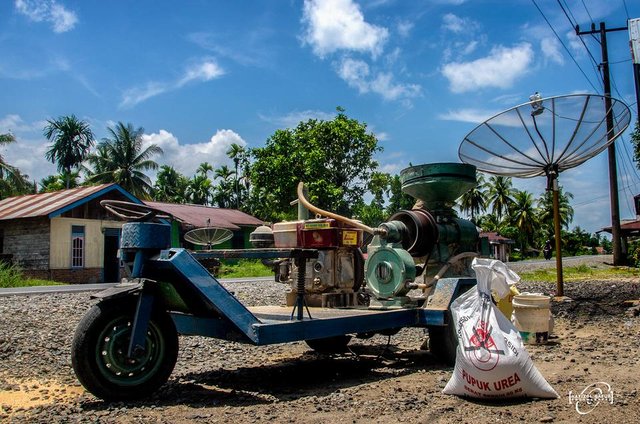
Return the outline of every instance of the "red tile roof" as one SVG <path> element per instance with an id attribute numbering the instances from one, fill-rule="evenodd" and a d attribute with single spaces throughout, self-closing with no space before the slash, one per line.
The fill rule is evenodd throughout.
<path id="1" fill-rule="evenodd" d="M 239 210 L 218 208 L 200 205 L 188 204 L 180 204 L 146 201 L 144 203 L 155 208 L 172 215 L 185 223 L 194 227 L 208 227 L 206 226 L 219 227 L 234 230 L 239 230 L 241 226 L 259 226 L 264 222 L 256 218 Z"/>

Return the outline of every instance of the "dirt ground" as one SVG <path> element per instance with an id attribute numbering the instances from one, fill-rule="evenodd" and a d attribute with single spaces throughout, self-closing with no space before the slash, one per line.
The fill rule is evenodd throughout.
<path id="1" fill-rule="evenodd" d="M 351 353 L 329 356 L 315 353 L 302 343 L 256 347 L 197 337 L 182 338 L 178 363 L 169 382 L 147 400 L 133 403 L 106 403 L 85 392 L 76 379 L 70 366 L 69 345 L 76 324 L 91 302 L 86 294 L 0 298 L 0 422 L 78 422 L 135 423 L 250 422 L 304 423 L 417 422 L 466 423 L 487 422 L 640 422 L 640 401 L 638 397 L 640 322 L 633 300 L 640 298 L 638 280 L 568 283 L 564 291 L 570 299 L 554 302 L 555 334 L 548 344 L 527 347 L 536 366 L 560 396 L 554 400 L 519 400 L 491 403 L 441 394 L 452 373 L 452 368 L 439 363 L 430 353 L 419 349 L 424 337 L 421 329 L 405 329 L 388 341 L 386 336 L 351 341 Z M 613 397 L 590 405 L 575 397 L 591 387 L 602 388 L 610 385 Z M 526 283 L 520 290 L 551 292 L 553 286 L 541 283 Z M 254 295 L 251 288 L 240 285 L 234 288 L 240 298 Z"/>

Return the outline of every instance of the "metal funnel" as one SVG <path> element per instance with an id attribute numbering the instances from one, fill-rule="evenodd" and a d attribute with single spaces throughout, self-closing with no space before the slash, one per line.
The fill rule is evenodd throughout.
<path id="1" fill-rule="evenodd" d="M 433 163 L 414 166 L 402 170 L 400 174 L 402 185 L 402 191 L 417 199 L 424 201 L 426 209 L 435 210 L 451 209 L 457 198 L 476 186 L 476 167 L 468 164 L 454 163 Z"/>

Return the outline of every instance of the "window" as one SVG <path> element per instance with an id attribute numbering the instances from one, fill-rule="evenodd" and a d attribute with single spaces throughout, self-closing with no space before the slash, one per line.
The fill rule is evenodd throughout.
<path id="1" fill-rule="evenodd" d="M 71 268 L 82 268 L 84 265 L 85 232 L 84 226 L 72 226 L 71 251 Z"/>

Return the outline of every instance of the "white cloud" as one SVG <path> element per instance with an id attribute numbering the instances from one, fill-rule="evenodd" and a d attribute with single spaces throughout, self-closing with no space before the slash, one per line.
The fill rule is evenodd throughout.
<path id="1" fill-rule="evenodd" d="M 411 84 L 403 84 L 394 82 L 392 74 L 383 72 L 380 72 L 373 76 L 367 63 L 363 61 L 349 58 L 344 58 L 337 68 L 337 74 L 350 86 L 357 89 L 362 94 L 372 92 L 380 95 L 386 100 L 393 100 L 413 98 L 421 95 L 421 89 L 419 85 Z"/>
<path id="2" fill-rule="evenodd" d="M 190 82 L 197 81 L 206 82 L 224 75 L 224 70 L 216 63 L 212 61 L 207 61 L 193 65 L 187 69 L 183 77 L 178 81 L 177 86 L 181 87 Z"/>
<path id="3" fill-rule="evenodd" d="M 163 149 L 165 155 L 155 160 L 161 165 L 165 164 L 173 167 L 178 171 L 189 177 L 194 175 L 199 165 L 203 162 L 208 162 L 214 166 L 214 168 L 224 164 L 232 165 L 232 161 L 227 157 L 226 152 L 231 144 L 235 143 L 242 146 L 246 146 L 246 143 L 240 135 L 229 129 L 219 130 L 213 135 L 209 141 L 205 142 L 189 144 L 181 144 L 177 138 L 171 133 L 162 129 L 158 133 L 146 134 L 142 136 L 145 147 L 152 143 L 157 145 Z"/>
<path id="4" fill-rule="evenodd" d="M 441 72 L 449 81 L 451 92 L 460 93 L 489 87 L 504 88 L 511 87 L 516 79 L 526 72 L 534 57 L 533 49 L 529 43 L 523 43 L 510 48 L 500 46 L 494 47 L 490 52 L 489 56 L 468 62 L 452 62 L 443 66 Z"/>
<path id="5" fill-rule="evenodd" d="M 556 38 L 547 37 L 542 39 L 540 45 L 541 50 L 545 58 L 560 65 L 564 64 L 564 59 L 561 52 L 561 46 L 559 42 Z"/>
<path id="6" fill-rule="evenodd" d="M 497 111 L 492 111 L 480 109 L 467 108 L 447 112 L 438 115 L 438 119 L 445 120 L 464 122 L 473 123 L 477 124 L 483 122 L 497 113 Z"/>
<path id="7" fill-rule="evenodd" d="M 75 12 L 66 9 L 65 7 L 54 0 L 15 0 L 15 5 L 16 11 L 24 15 L 32 21 L 37 22 L 49 22 L 52 26 L 53 31 L 57 33 L 61 33 L 69 31 L 73 29 L 78 21 L 78 18 Z"/>
<path id="8" fill-rule="evenodd" d="M 208 59 L 203 61 L 195 63 L 187 67 L 182 76 L 175 81 L 171 82 L 164 82 L 150 81 L 140 87 L 133 87 L 124 91 L 122 100 L 119 106 L 121 108 L 130 108 L 152 97 L 171 91 L 178 89 L 192 82 L 206 82 L 221 77 L 225 72 L 215 61 Z"/>
<path id="9" fill-rule="evenodd" d="M 451 13 L 447 13 L 449 14 L 444 15 L 442 21 L 443 21 L 442 26 L 443 29 L 456 33 L 460 33 L 464 31 L 465 25 L 465 20 Z"/>
<path id="10" fill-rule="evenodd" d="M 413 22 L 407 21 L 399 21 L 397 25 L 397 31 L 400 36 L 404 37 L 408 37 L 415 26 Z"/>
<path id="11" fill-rule="evenodd" d="M 322 57 L 340 50 L 367 52 L 374 56 L 380 54 L 390 32 L 385 28 L 367 23 L 358 5 L 351 0 L 305 0 L 304 5 L 302 22 L 307 26 L 302 40 L 311 46 L 315 54 Z"/>
<path id="12" fill-rule="evenodd" d="M 336 112 L 331 113 L 315 110 L 305 110 L 303 111 L 293 111 L 285 115 L 279 116 L 268 116 L 260 114 L 259 118 L 266 122 L 268 122 L 283 128 L 294 128 L 301 122 L 305 122 L 311 119 L 314 119 L 328 121 L 334 119 Z"/>

